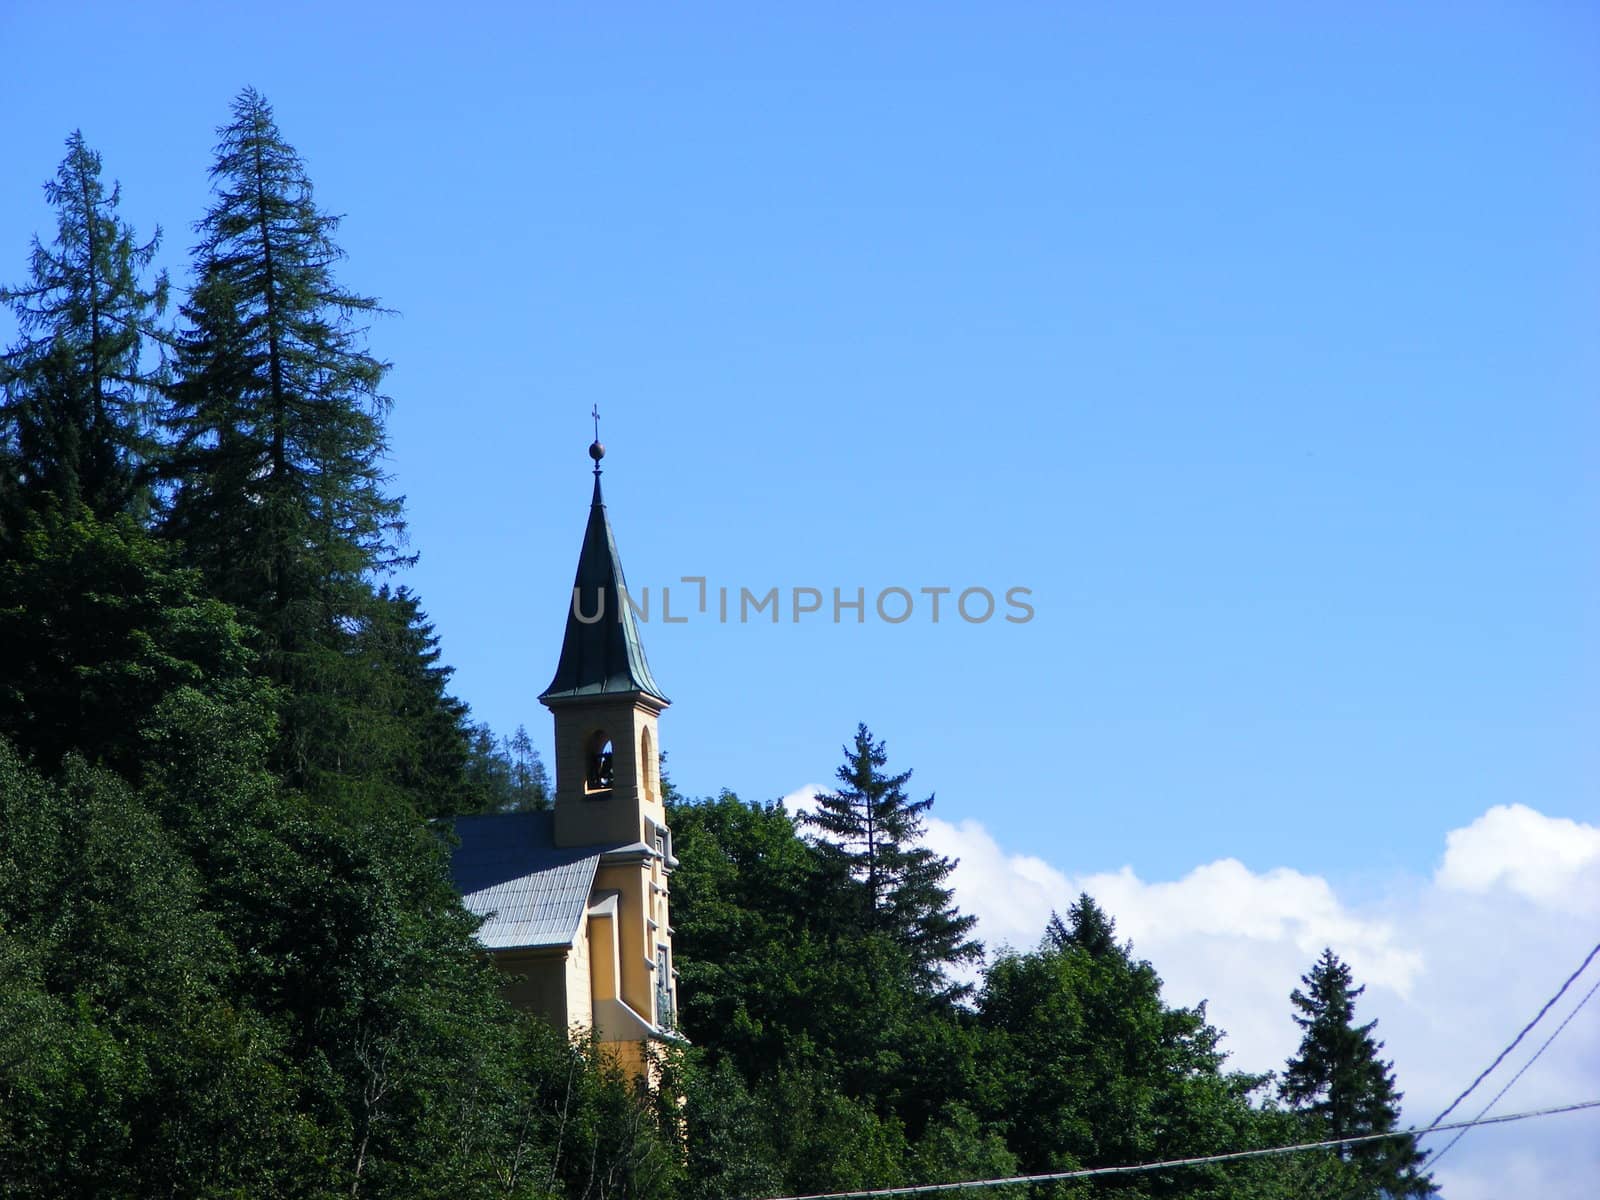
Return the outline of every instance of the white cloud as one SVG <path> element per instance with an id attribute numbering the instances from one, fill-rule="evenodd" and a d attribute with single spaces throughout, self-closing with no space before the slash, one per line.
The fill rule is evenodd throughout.
<path id="1" fill-rule="evenodd" d="M 1576 966 L 1600 932 L 1600 828 L 1514 805 L 1493 808 L 1465 828 L 1448 832 L 1440 866 L 1432 878 L 1402 881 L 1380 904 L 1347 901 L 1327 879 L 1288 866 L 1257 873 L 1232 858 L 1197 866 L 1178 880 L 1145 881 L 1128 865 L 1115 872 L 1076 874 L 1037 856 L 1006 851 L 978 821 L 929 821 L 927 841 L 937 852 L 960 860 L 952 878 L 961 908 L 978 916 L 981 935 L 990 946 L 1033 947 L 1052 909 L 1062 912 L 1085 890 L 1115 918 L 1118 930 L 1163 976 L 1168 1001 L 1190 1005 L 1206 998 L 1211 1021 L 1226 1031 L 1232 1066 L 1251 1071 L 1277 1070 L 1298 1043 L 1288 995 L 1325 945 L 1333 948 L 1367 987 L 1357 1015 L 1375 1019 L 1404 1091 L 1407 1121 L 1427 1123 L 1487 1065 Z M 1446 1200 L 1474 1200 L 1528 1194 L 1551 1200 L 1588 1198 L 1600 1173 L 1600 1117 L 1585 1113 L 1471 1131 L 1438 1172 Z M 1599 999 L 1581 1013 L 1493 1111 L 1503 1113 L 1600 1097 L 1600 1003 Z M 1527 1059 L 1600 975 L 1598 963 L 1452 1118 L 1474 1116 Z"/>
<path id="2" fill-rule="evenodd" d="M 823 793 L 825 789 L 815 784 L 806 784 L 782 797 L 780 803 L 792 815 L 798 815 L 815 810 L 817 796 Z"/>
<path id="3" fill-rule="evenodd" d="M 1447 834 L 1445 857 L 1435 877 L 1441 887 L 1465 892 L 1484 893 L 1499 887 L 1549 907 L 1580 914 L 1600 912 L 1600 890 L 1583 884 L 1600 856 L 1600 829 L 1568 819 L 1547 817 L 1526 806 L 1517 804 L 1494 807 L 1467 827 Z"/>

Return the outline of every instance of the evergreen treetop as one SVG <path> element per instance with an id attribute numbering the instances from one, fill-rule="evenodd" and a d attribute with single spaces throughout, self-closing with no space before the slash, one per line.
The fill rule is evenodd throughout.
<path id="1" fill-rule="evenodd" d="M 233 563 L 213 564 L 247 607 L 295 614 L 296 593 L 312 575 L 350 584 L 369 572 L 400 564 L 401 500 L 385 495 L 382 463 L 387 447 L 383 421 L 391 402 L 379 389 L 387 366 L 368 353 L 359 315 L 381 311 L 377 301 L 339 286 L 332 269 L 345 255 L 333 241 L 340 219 L 317 208 L 301 157 L 281 136 L 266 99 L 247 88 L 233 103 L 233 122 L 222 128 L 212 175 L 217 200 L 197 225 L 196 286 L 187 306 L 171 420 L 176 439 L 174 466 L 180 487 L 174 532 Z M 267 631 L 279 639 L 291 636 L 284 626 Z"/>
<path id="2" fill-rule="evenodd" d="M 1298 1051 L 1288 1062 L 1281 1085 L 1281 1095 L 1287 1103 L 1306 1112 L 1320 1127 L 1319 1137 L 1335 1139 L 1389 1131 L 1398 1127 L 1402 1094 L 1397 1090 L 1392 1065 L 1379 1057 L 1384 1044 L 1374 1039 L 1375 1020 L 1358 1025 L 1355 1021 L 1355 1003 L 1366 987 L 1353 985 L 1351 969 L 1327 948 L 1290 996 L 1302 1037 Z M 1340 1157 L 1355 1164 L 1371 1188 L 1372 1197 L 1425 1197 L 1436 1191 L 1429 1177 L 1418 1169 L 1425 1155 L 1417 1149 L 1414 1138 L 1406 1137 L 1365 1144 L 1340 1151 Z"/>
<path id="3" fill-rule="evenodd" d="M 186 305 L 168 419 L 173 503 L 166 527 L 219 596 L 235 605 L 252 625 L 264 672 L 283 695 L 277 765 L 296 784 L 361 805 L 410 781 L 440 780 L 442 767 L 459 782 L 467 760 L 464 706 L 444 695 L 431 636 L 413 596 L 372 590 L 375 577 L 403 562 L 401 500 L 386 493 L 383 364 L 367 351 L 361 317 L 380 310 L 376 301 L 340 286 L 333 271 L 344 255 L 334 241 L 339 219 L 318 209 L 301 158 L 279 131 L 266 99 L 248 88 L 234 100 L 231 123 L 222 128 L 211 173 L 216 199 L 197 225 L 196 285 Z"/>
<path id="4" fill-rule="evenodd" d="M 1108 914 L 1085 892 L 1071 905 L 1065 922 L 1053 910 L 1047 923 L 1045 939 L 1047 945 L 1056 950 L 1078 947 L 1098 958 L 1111 954 L 1123 952 L 1115 937 L 1115 920 Z"/>
<path id="5" fill-rule="evenodd" d="M 822 859 L 846 886 L 841 888 L 841 917 L 868 930 L 886 934 L 910 956 L 919 984 L 928 991 L 962 995 L 970 988 L 948 984 L 947 969 L 982 958 L 982 946 L 969 936 L 977 918 L 959 913 L 945 882 L 956 863 L 921 845 L 925 815 L 933 803 L 933 796 L 913 802 L 904 791 L 912 773 L 886 774 L 887 756 L 883 741 L 874 741 L 866 725 L 859 724 L 853 743 L 844 748 L 845 762 L 837 769 L 840 790 L 817 796 L 817 808 L 802 818 L 805 825 L 820 835 L 816 843 Z"/>
<path id="6" fill-rule="evenodd" d="M 43 190 L 56 213 L 56 239 L 49 245 L 33 238 L 28 283 L 0 289 L 0 300 L 13 310 L 22 337 L 0 358 L 0 451 L 7 460 L 13 523 L 16 503 L 49 491 L 69 505 L 82 502 L 97 517 L 144 509 L 159 364 L 150 363 L 147 347 L 167 302 L 168 284 L 164 271 L 145 281 L 161 238 L 160 229 L 143 244 L 119 214 L 120 184 L 104 185 L 100 157 L 76 130 L 67 138 L 67 154 Z"/>

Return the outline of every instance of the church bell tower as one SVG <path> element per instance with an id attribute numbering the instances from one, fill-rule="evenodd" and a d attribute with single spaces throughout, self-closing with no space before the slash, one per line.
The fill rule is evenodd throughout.
<path id="1" fill-rule="evenodd" d="M 671 1028 L 675 1003 L 668 909 L 668 875 L 675 864 L 661 791 L 657 722 L 669 703 L 648 666 L 602 494 L 600 462 L 606 451 L 597 439 L 588 449 L 595 466 L 593 496 L 569 604 L 561 653 L 555 676 L 539 698 L 553 713 L 555 757 L 554 842 L 557 848 L 593 847 L 601 853 L 595 894 L 615 897 L 614 916 L 604 916 L 606 901 L 591 910 L 591 921 L 615 920 L 618 961 L 613 985 L 618 999 L 659 1028 Z M 596 975 L 597 997 L 605 986 Z"/>
<path id="2" fill-rule="evenodd" d="M 600 477 L 604 447 L 596 440 L 588 450 L 595 463 L 593 496 L 570 602 L 561 654 L 555 677 L 538 699 L 553 711 L 555 723 L 555 836 L 558 847 L 650 841 L 655 828 L 666 825 L 660 791 L 657 719 L 670 702 L 655 681 L 647 662 L 603 498 Z"/>

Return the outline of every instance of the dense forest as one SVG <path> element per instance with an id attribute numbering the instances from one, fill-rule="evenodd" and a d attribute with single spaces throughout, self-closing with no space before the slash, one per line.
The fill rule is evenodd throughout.
<path id="1" fill-rule="evenodd" d="M 1304 1031 L 1299 1051 L 1276 1077 L 1232 1072 L 1206 1010 L 1168 1005 L 1158 976 L 1088 895 L 1048 921 L 1034 950 L 986 953 L 947 885 L 951 865 L 920 842 L 927 807 L 864 725 L 845 748 L 836 789 L 805 816 L 734 797 L 668 799 L 680 865 L 672 879 L 684 1044 L 662 1046 L 661 1087 L 640 1091 L 595 1049 L 508 1008 L 448 879 L 449 815 L 547 806 L 550 781 L 525 729 L 497 737 L 457 698 L 421 598 L 398 581 L 408 563 L 403 512 L 386 475 L 384 364 L 368 352 L 364 326 L 382 307 L 341 282 L 337 229 L 263 96 L 246 89 L 222 129 L 183 285 L 156 270 L 161 238 L 129 229 L 99 157 L 76 132 L 46 192 L 57 226 L 35 238 L 1 297 L 19 331 L 0 362 L 0 1189 L 11 1197 L 631 1197 L 730 1200 L 1155 1162 L 1395 1129 L 1399 1094 L 1347 967 L 1328 951 L 1285 1005 Z M 1065 1196 L 1332 1197 L 1425 1196 L 1433 1190 L 1412 1139 L 1403 1137 L 1329 1150 L 1006 1188 Z"/>

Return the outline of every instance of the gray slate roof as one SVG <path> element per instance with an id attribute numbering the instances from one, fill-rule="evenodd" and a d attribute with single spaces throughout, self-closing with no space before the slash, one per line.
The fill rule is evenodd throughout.
<path id="1" fill-rule="evenodd" d="M 665 704 L 669 703 L 650 671 L 631 606 L 628 602 L 622 566 L 602 498 L 599 474 L 597 469 L 591 508 L 575 577 L 576 605 L 569 606 L 563 645 L 555 677 L 538 699 L 544 701 L 623 693 L 643 693 Z M 587 619 L 580 622 L 577 610 Z"/>
<path id="2" fill-rule="evenodd" d="M 526 949 L 572 945 L 587 909 L 600 856 L 609 847 L 556 848 L 553 837 L 553 815 L 550 811 L 457 817 L 453 824 L 460 843 L 452 855 L 451 874 L 468 910 L 486 919 L 476 935 L 487 949 Z"/>

